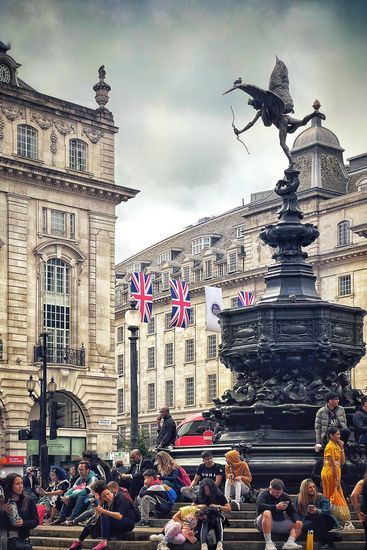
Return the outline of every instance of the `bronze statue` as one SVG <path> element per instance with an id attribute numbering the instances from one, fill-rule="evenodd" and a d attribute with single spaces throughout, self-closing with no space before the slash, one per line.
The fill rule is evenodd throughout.
<path id="1" fill-rule="evenodd" d="M 289 91 L 289 87 L 288 70 L 284 63 L 276 57 L 276 63 L 271 75 L 269 83 L 269 90 L 264 90 L 252 84 L 243 84 L 241 78 L 236 80 L 232 88 L 223 94 L 224 95 L 236 89 L 240 89 L 253 97 L 248 100 L 248 104 L 252 106 L 257 112 L 255 118 L 250 122 L 241 130 L 237 129 L 233 122 L 234 133 L 238 136 L 253 126 L 261 116 L 264 126 L 271 126 L 273 123 L 279 130 L 279 136 L 280 144 L 289 161 L 289 167 L 292 168 L 294 164 L 290 151 L 286 143 L 286 138 L 288 133 L 294 133 L 299 127 L 307 124 L 312 118 L 317 117 L 325 120 L 325 115 L 319 112 L 320 104 L 317 100 L 313 103 L 314 112 L 306 116 L 300 120 L 292 117 L 288 114 L 293 112 L 293 101 Z"/>

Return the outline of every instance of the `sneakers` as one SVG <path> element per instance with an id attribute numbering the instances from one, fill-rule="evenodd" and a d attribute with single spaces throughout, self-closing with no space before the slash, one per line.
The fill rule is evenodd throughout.
<path id="1" fill-rule="evenodd" d="M 355 528 L 355 527 L 351 521 L 347 521 L 347 523 L 346 521 L 343 527 L 343 530 L 354 530 Z"/>
<path id="2" fill-rule="evenodd" d="M 74 524 L 73 520 L 72 519 L 68 519 L 61 523 L 62 526 L 73 526 Z"/>
<path id="3" fill-rule="evenodd" d="M 146 527 L 150 525 L 149 522 L 149 520 L 145 520 L 141 519 L 139 522 L 135 523 L 135 527 Z"/>
<path id="4" fill-rule="evenodd" d="M 151 536 L 150 534 L 149 540 L 153 542 L 162 542 L 164 538 L 164 535 L 162 534 L 152 534 Z"/>
<path id="5" fill-rule="evenodd" d="M 157 547 L 157 550 L 169 550 L 169 548 L 167 544 L 167 543 L 162 541 L 162 542 L 159 543 Z"/>
<path id="6" fill-rule="evenodd" d="M 223 543 L 220 541 L 219 541 L 216 546 L 216 550 L 223 550 Z"/>
<path id="7" fill-rule="evenodd" d="M 82 544 L 79 540 L 77 540 L 73 541 L 73 542 L 69 548 L 69 550 L 75 550 L 81 548 Z"/>
<path id="8" fill-rule="evenodd" d="M 265 550 L 277 550 L 277 548 L 273 542 L 271 541 L 269 542 L 267 542 L 265 546 Z"/>
<path id="9" fill-rule="evenodd" d="M 240 511 L 240 501 L 234 500 L 232 500 L 231 503 L 231 507 L 233 511 Z"/>
<path id="10" fill-rule="evenodd" d="M 287 542 L 282 546 L 282 550 L 301 550 L 303 549 L 302 545 L 300 545 L 295 542 Z"/>
<path id="11" fill-rule="evenodd" d="M 100 541 L 96 546 L 91 549 L 94 550 L 102 550 L 106 548 L 107 547 L 107 543 L 103 541 Z"/>
<path id="12" fill-rule="evenodd" d="M 201 546 L 201 550 L 208 550 L 208 545 L 206 543 L 202 543 Z"/>

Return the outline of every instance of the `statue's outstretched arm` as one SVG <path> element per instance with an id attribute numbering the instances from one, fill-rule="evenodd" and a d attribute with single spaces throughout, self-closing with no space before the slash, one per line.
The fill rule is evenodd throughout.
<path id="1" fill-rule="evenodd" d="M 235 126 L 233 127 L 234 131 L 235 134 L 238 135 L 246 131 L 252 127 L 257 121 L 261 116 L 261 112 L 259 110 L 256 114 L 256 115 L 253 120 L 248 123 L 242 130 L 237 129 Z"/>

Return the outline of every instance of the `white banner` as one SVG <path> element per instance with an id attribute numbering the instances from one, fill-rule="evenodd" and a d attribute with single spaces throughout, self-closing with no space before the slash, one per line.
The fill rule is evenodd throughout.
<path id="1" fill-rule="evenodd" d="M 223 307 L 222 298 L 222 289 L 217 287 L 205 286 L 206 313 L 207 323 L 206 331 L 221 332 L 218 315 L 221 311 Z"/>

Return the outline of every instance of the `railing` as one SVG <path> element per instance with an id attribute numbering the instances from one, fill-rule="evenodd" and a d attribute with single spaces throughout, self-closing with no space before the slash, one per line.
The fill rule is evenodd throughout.
<path id="1" fill-rule="evenodd" d="M 47 363 L 52 364 L 67 364 L 75 366 L 85 366 L 85 349 L 82 344 L 81 348 L 59 347 L 61 346 L 47 347 Z M 36 345 L 34 348 L 34 362 L 38 362 L 42 360 L 43 354 L 42 346 Z"/>

